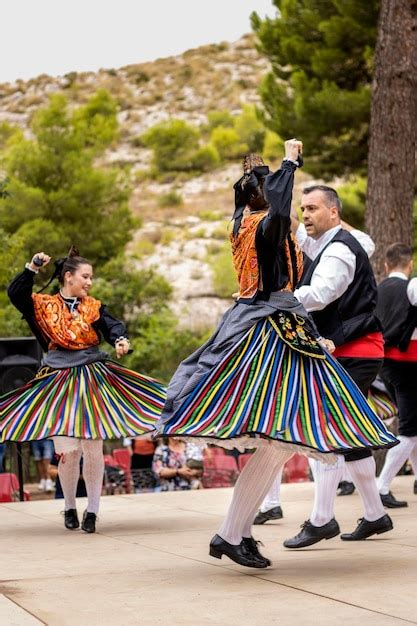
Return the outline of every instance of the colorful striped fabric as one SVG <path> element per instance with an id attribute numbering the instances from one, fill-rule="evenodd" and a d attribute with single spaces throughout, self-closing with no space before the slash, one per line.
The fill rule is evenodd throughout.
<path id="1" fill-rule="evenodd" d="M 382 420 L 388 420 L 398 415 L 398 408 L 385 392 L 375 389 L 371 388 L 368 397 L 368 401 L 374 411 L 378 416 Z"/>
<path id="2" fill-rule="evenodd" d="M 108 361 L 64 369 L 51 371 L 31 381 L 22 387 L 3 396 L 1 400 L 1 441 L 29 441 L 59 435 L 89 439 L 108 439 L 140 435 L 153 431 L 155 423 L 161 412 L 165 398 L 165 387 L 158 382 L 115 363 Z"/>
<path id="3" fill-rule="evenodd" d="M 169 436 L 195 436 L 221 440 L 256 434 L 280 441 L 301 445 L 323 453 L 367 447 L 377 448 L 394 445 L 396 438 L 387 431 L 352 380 L 336 360 L 326 354 L 325 358 L 315 358 L 294 350 L 281 340 L 277 332 L 273 320 L 267 318 L 254 325 L 217 365 L 204 376 L 182 404 L 163 426 L 161 434 Z"/>

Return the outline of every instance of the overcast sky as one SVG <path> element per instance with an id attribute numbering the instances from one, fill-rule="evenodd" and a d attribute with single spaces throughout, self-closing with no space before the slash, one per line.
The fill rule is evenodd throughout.
<path id="1" fill-rule="evenodd" d="M 133 63 L 138 63 L 176 54 L 204 44 L 235 40 L 245 33 L 250 32 L 249 16 L 254 9 L 263 17 L 277 14 L 272 0 L 6 0 L 1 6 L 0 65 L 0 82 L 12 81 L 19 78 L 26 79 L 45 73 L 52 75 L 61 75 L 71 71 L 94 71 L 100 68 L 114 68 Z"/>

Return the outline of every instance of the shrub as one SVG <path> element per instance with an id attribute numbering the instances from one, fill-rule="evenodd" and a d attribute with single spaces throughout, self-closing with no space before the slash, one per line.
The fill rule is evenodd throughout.
<path id="1" fill-rule="evenodd" d="M 199 131 L 194 127 L 181 120 L 174 119 L 169 121 L 158 124 L 147 131 L 142 137 L 144 145 L 152 149 L 154 165 L 160 172 L 180 171 L 185 169 L 190 169 L 190 155 L 198 149 Z"/>
<path id="2" fill-rule="evenodd" d="M 176 190 L 172 190 L 160 196 L 159 197 L 157 202 L 159 207 L 164 207 L 179 206 L 183 204 L 183 200 L 182 195 L 175 191 Z"/>
<path id="3" fill-rule="evenodd" d="M 226 110 L 219 111 L 210 111 L 207 116 L 208 122 L 207 127 L 210 132 L 215 128 L 220 126 L 225 127 L 233 127 L 234 119 L 230 112 Z"/>
<path id="4" fill-rule="evenodd" d="M 266 161 L 275 160 L 281 157 L 283 153 L 284 142 L 277 134 L 272 131 L 267 130 L 265 135 L 263 148 L 262 152 L 263 156 Z"/>
<path id="5" fill-rule="evenodd" d="M 190 167 L 195 170 L 204 172 L 209 171 L 213 169 L 218 166 L 220 162 L 220 158 L 219 153 L 215 146 L 210 144 L 206 144 L 208 145 L 201 146 L 195 153 L 191 155 L 190 160 Z"/>
<path id="6" fill-rule="evenodd" d="M 213 274 L 213 282 L 214 290 L 217 296 L 223 298 L 231 298 L 233 293 L 238 292 L 238 286 L 235 271 L 233 265 L 231 252 L 229 243 L 225 242 L 221 248 L 219 253 L 214 255 L 208 255 L 208 263 L 210 264 Z"/>
<path id="7" fill-rule="evenodd" d="M 243 109 L 242 113 L 235 118 L 234 127 L 241 141 L 247 144 L 250 152 L 261 152 L 264 144 L 265 134 L 266 132 L 263 123 L 258 119 L 255 107 L 253 106 L 246 105 Z"/>
<path id="8" fill-rule="evenodd" d="M 211 142 L 216 148 L 221 158 L 226 160 L 233 159 L 243 156 L 248 150 L 247 144 L 241 142 L 237 131 L 233 128 L 227 128 L 221 126 L 214 128 L 211 134 Z"/>

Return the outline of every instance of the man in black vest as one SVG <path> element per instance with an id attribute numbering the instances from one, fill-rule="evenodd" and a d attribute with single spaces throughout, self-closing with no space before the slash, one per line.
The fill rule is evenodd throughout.
<path id="1" fill-rule="evenodd" d="M 354 230 L 341 221 L 341 202 L 335 190 L 322 184 L 304 189 L 302 199 L 302 209 L 304 225 L 299 224 L 297 216 L 293 211 L 293 226 L 302 250 L 312 261 L 306 271 L 299 288 L 295 290 L 295 295 L 311 314 L 322 336 L 332 340 L 337 348 L 334 354 L 366 396 L 383 362 L 383 341 L 380 325 L 374 313 L 377 299 L 377 287 L 368 256 L 373 253 L 373 242 L 366 234 Z M 314 508 L 309 520 L 305 522 L 300 533 L 284 542 L 286 548 L 301 548 L 334 537 L 341 532 L 333 512 L 336 491 L 343 471 L 343 457 L 335 467 L 315 461 L 311 463 L 316 485 Z M 375 473 L 375 462 L 369 449 L 347 453 L 344 458 L 349 464 L 350 473 L 364 504 L 364 515 L 354 532 L 341 535 L 342 540 L 351 541 L 366 539 L 372 535 L 390 531 L 393 527 L 391 519 L 385 514 L 376 484 Z"/>
<path id="2" fill-rule="evenodd" d="M 417 278 L 410 279 L 413 267 L 412 248 L 404 244 L 396 243 L 387 248 L 385 268 L 387 276 L 378 287 L 378 303 L 376 311 L 383 327 L 385 343 L 385 359 L 381 375 L 387 387 L 393 391 L 399 414 L 399 445 L 388 451 L 383 469 L 377 483 L 385 507 L 394 508 L 409 506 L 406 501 L 397 501 L 389 489 L 391 482 L 402 466 L 408 458 L 415 459 L 417 455 Z M 417 492 L 417 481 L 413 490 Z"/>

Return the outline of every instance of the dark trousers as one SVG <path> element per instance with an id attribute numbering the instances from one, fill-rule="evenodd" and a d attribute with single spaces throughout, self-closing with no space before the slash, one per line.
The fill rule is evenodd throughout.
<path id="1" fill-rule="evenodd" d="M 345 357 L 338 358 L 339 363 L 343 366 L 359 388 L 365 397 L 367 397 L 371 385 L 378 374 L 383 364 L 383 359 L 372 359 Z M 346 463 L 347 462 L 355 461 L 372 456 L 371 450 L 367 448 L 368 449 L 354 450 L 344 455 Z"/>
<path id="2" fill-rule="evenodd" d="M 399 425 L 399 434 L 407 437 L 417 436 L 417 362 L 402 362 L 389 359 L 385 359 L 381 373 L 381 376 L 388 389 L 394 393 L 394 399 L 398 409 Z"/>

